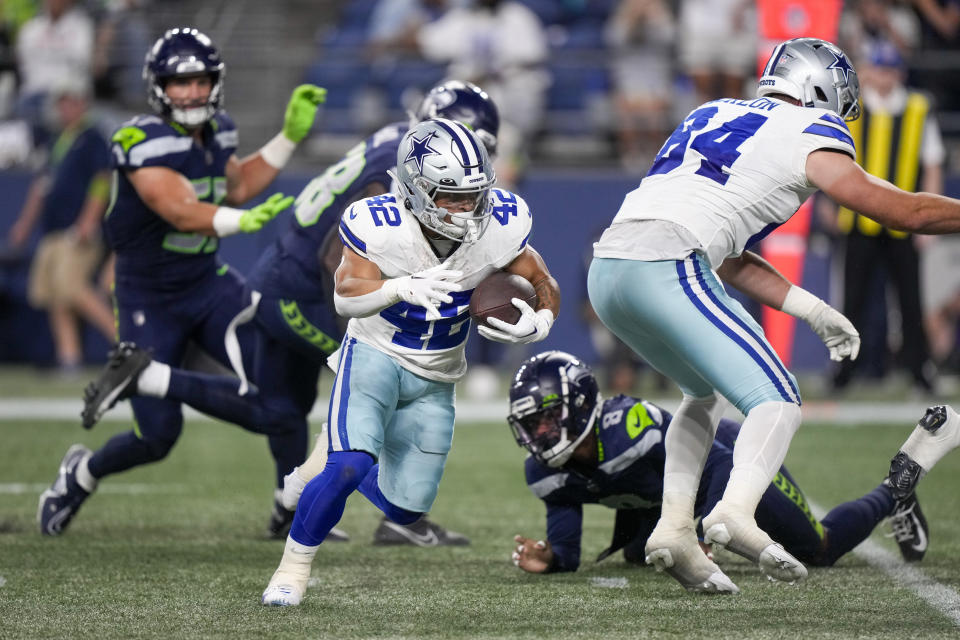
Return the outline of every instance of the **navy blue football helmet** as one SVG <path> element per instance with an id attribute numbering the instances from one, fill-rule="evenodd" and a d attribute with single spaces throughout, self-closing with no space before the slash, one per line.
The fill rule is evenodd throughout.
<path id="1" fill-rule="evenodd" d="M 200 127 L 213 116 L 223 103 L 223 82 L 225 66 L 216 47 L 208 36 L 194 28 L 178 28 L 169 30 L 155 42 L 146 56 L 142 74 L 147 87 L 148 101 L 156 113 L 188 128 Z M 165 92 L 166 83 L 172 78 L 192 76 L 206 74 L 211 78 L 212 88 L 206 104 L 191 108 L 180 108 L 172 104 Z"/>
<path id="2" fill-rule="evenodd" d="M 602 402 L 597 381 L 589 366 L 570 354 L 560 351 L 546 351 L 523 362 L 515 374 L 510 387 L 510 411 L 508 420 L 517 443 L 525 448 L 539 461 L 551 467 L 560 467 L 568 461 L 576 448 L 593 428 L 602 408 Z"/>
<path id="3" fill-rule="evenodd" d="M 416 121 L 439 117 L 460 122 L 470 127 L 484 145 L 491 157 L 495 156 L 500 122 L 498 109 L 487 93 L 474 84 L 457 80 L 449 80 L 432 88 L 421 102 L 415 114 Z"/>

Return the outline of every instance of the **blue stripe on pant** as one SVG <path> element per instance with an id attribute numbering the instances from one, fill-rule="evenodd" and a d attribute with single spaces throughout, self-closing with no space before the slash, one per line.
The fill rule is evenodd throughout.
<path id="1" fill-rule="evenodd" d="M 718 279 L 697 254 L 682 261 L 641 261 L 594 258 L 588 276 L 588 289 L 590 300 L 598 316 L 607 327 L 654 367 L 675 381 L 686 394 L 703 398 L 716 390 L 745 414 L 754 406 L 769 401 L 800 403 L 795 380 L 773 351 L 756 322 L 738 302 L 728 296 Z"/>
<path id="2" fill-rule="evenodd" d="M 379 463 L 379 487 L 391 503 L 406 510 L 418 512 L 428 512 L 436 496 L 447 456 L 452 444 L 454 425 L 454 383 L 426 379 L 405 369 L 392 357 L 369 345 L 348 336 L 341 351 L 339 368 L 330 402 L 329 423 L 330 451 L 363 451 L 371 454 Z"/>

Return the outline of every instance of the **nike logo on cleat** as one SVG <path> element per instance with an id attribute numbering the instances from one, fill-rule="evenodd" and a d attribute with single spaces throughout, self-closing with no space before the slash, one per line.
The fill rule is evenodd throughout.
<path id="1" fill-rule="evenodd" d="M 426 534 L 419 534 L 407 528 L 396 525 L 387 521 L 385 524 L 392 530 L 420 546 L 437 546 L 439 543 L 439 539 L 435 532 L 428 528 Z"/>

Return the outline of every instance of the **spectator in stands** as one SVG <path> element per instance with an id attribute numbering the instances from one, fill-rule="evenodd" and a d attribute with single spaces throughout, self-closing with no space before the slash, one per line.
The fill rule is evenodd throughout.
<path id="1" fill-rule="evenodd" d="M 675 32 L 674 19 L 665 0 L 622 0 L 606 24 L 605 41 L 615 54 L 612 66 L 614 89 L 613 100 L 617 115 L 617 135 L 621 161 L 627 168 L 647 168 L 666 134 L 667 110 L 671 102 L 673 77 L 672 48 Z"/>
<path id="2" fill-rule="evenodd" d="M 860 0 L 845 11 L 841 21 L 840 36 L 846 50 L 853 52 L 866 52 L 877 42 L 884 42 L 894 45 L 902 57 L 908 58 L 918 46 L 920 38 L 920 24 L 915 14 L 907 7 L 893 0 Z"/>
<path id="3" fill-rule="evenodd" d="M 950 41 L 955 39 L 960 28 L 960 0 L 911 0 L 913 6 L 923 20 L 942 40 Z"/>
<path id="4" fill-rule="evenodd" d="M 368 42 L 370 54 L 374 56 L 387 50 L 404 49 L 408 50 L 415 49 L 417 33 L 423 25 L 439 18 L 452 6 L 461 6 L 465 3 L 461 0 L 379 0 L 371 13 L 368 25 Z"/>
<path id="5" fill-rule="evenodd" d="M 140 53 L 148 49 L 151 43 L 146 15 L 147 0 L 107 0 L 102 14 L 98 16 L 93 61 L 93 72 L 97 98 L 105 98 L 127 108 L 139 108 L 142 102 L 142 61 Z"/>
<path id="6" fill-rule="evenodd" d="M 80 78 L 71 83 L 62 82 L 48 94 L 55 103 L 62 130 L 53 147 L 48 168 L 31 186 L 19 216 L 9 233 L 9 244 L 15 248 L 24 248 L 38 222 L 42 233 L 29 274 L 28 297 L 31 304 L 48 312 L 58 365 L 63 372 L 75 372 L 82 360 L 82 346 L 78 320 L 89 322 L 112 341 L 114 333 L 114 320 L 111 308 L 90 282 L 104 254 L 99 225 L 109 198 L 109 159 L 107 143 L 88 111 L 89 85 Z"/>
<path id="7" fill-rule="evenodd" d="M 451 9 L 437 20 L 423 25 L 417 35 L 417 42 L 422 55 L 430 61 L 449 63 L 448 76 L 482 85 L 500 108 L 501 121 L 497 168 L 498 182 L 509 188 L 516 181 L 523 164 L 522 151 L 541 125 L 545 108 L 545 95 L 551 79 L 545 65 L 548 54 L 546 33 L 540 20 L 529 8 L 513 0 L 476 0 L 470 7 Z"/>
<path id="8" fill-rule="evenodd" d="M 752 0 L 681 0 L 679 22 L 679 55 L 682 68 L 693 80 L 697 94 L 697 102 L 701 103 L 724 96 L 744 94 L 744 84 L 748 77 L 753 79 L 757 45 L 755 18 Z"/>
<path id="9" fill-rule="evenodd" d="M 927 96 L 905 87 L 905 63 L 895 44 L 877 40 L 870 49 L 868 57 L 859 62 L 863 115 L 859 120 L 849 123 L 851 134 L 856 142 L 858 161 L 868 173 L 891 181 L 904 190 L 942 193 L 945 148 Z M 934 381 L 927 337 L 922 316 L 918 239 L 906 233 L 891 230 L 849 209 L 840 208 L 837 221 L 839 229 L 845 233 L 844 282 L 844 312 L 860 331 L 864 331 L 869 320 L 885 313 L 885 304 L 871 314 L 870 303 L 879 297 L 870 295 L 872 281 L 882 268 L 896 290 L 901 320 L 902 343 L 899 361 L 909 370 L 916 390 L 925 393 L 932 393 Z M 854 363 L 843 363 L 833 380 L 835 388 L 841 389 L 847 386 L 856 371 Z"/>
<path id="10" fill-rule="evenodd" d="M 932 311 L 927 318 L 932 355 L 940 369 L 960 373 L 960 289 L 957 289 Z"/>
<path id="11" fill-rule="evenodd" d="M 89 82 L 92 76 L 91 70 L 94 38 L 94 26 L 92 20 L 81 7 L 75 6 L 74 0 L 44 0 L 42 11 L 24 24 L 17 35 L 16 50 L 21 85 L 17 106 L 17 115 L 33 125 L 38 144 L 45 143 L 49 133 L 45 125 L 43 109 L 48 92 L 62 82 L 78 79 Z"/>

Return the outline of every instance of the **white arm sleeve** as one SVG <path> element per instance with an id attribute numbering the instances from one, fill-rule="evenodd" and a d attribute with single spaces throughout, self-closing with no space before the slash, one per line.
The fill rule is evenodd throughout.
<path id="1" fill-rule="evenodd" d="M 401 300 L 396 292 L 397 286 L 396 279 L 383 280 L 382 286 L 378 289 L 369 293 L 357 296 L 343 297 L 334 292 L 334 303 L 336 312 L 340 315 L 346 317 L 367 317 Z"/>

